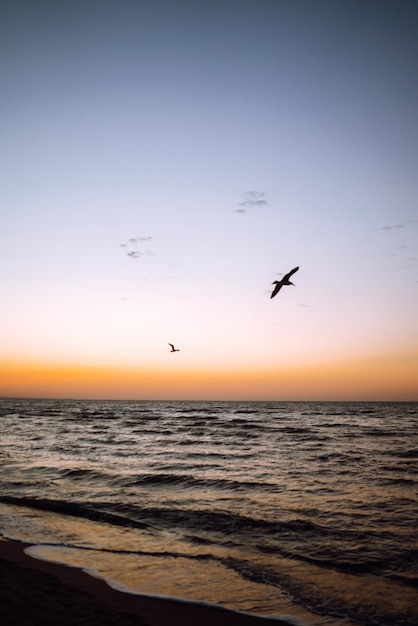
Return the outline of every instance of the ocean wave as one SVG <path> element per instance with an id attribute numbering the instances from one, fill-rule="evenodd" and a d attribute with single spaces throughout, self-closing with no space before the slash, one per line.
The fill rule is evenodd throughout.
<path id="1" fill-rule="evenodd" d="M 250 490 L 252 489 L 266 491 L 278 491 L 277 485 L 270 483 L 263 483 L 247 481 L 242 481 L 220 478 L 199 478 L 189 474 L 156 473 L 154 474 L 146 474 L 125 476 L 113 479 L 111 484 L 122 486 L 158 486 L 162 487 L 171 486 L 181 487 L 195 489 L 217 489 L 237 492 Z"/>
<path id="2" fill-rule="evenodd" d="M 149 528 L 148 524 L 139 520 L 129 519 L 121 515 L 98 509 L 90 506 L 86 503 L 69 502 L 64 500 L 41 499 L 26 497 L 21 498 L 12 496 L 0 495 L 0 502 L 13 505 L 57 513 L 61 515 L 67 515 L 100 522 L 105 522 L 116 526 L 120 526 L 138 528 Z"/>
<path id="3" fill-rule="evenodd" d="M 221 511 L 171 508 L 165 507 L 140 507 L 128 504 L 109 502 L 78 502 L 55 499 L 45 499 L 30 497 L 11 496 L 1 494 L 0 502 L 20 506 L 99 521 L 105 521 L 112 524 L 136 527 L 149 527 L 150 523 L 162 524 L 170 528 L 174 525 L 179 525 L 189 529 L 222 532 L 229 536 L 232 532 L 243 531 L 259 531 L 264 533 L 268 532 L 277 534 L 290 532 L 295 533 L 323 534 L 325 529 L 307 520 L 297 519 L 280 522 L 269 521 Z"/>
<path id="4" fill-rule="evenodd" d="M 418 450 L 417 448 L 409 449 L 404 449 L 396 448 L 398 449 L 387 450 L 385 453 L 390 456 L 393 456 L 398 457 L 404 459 L 417 459 L 418 457 Z"/>
<path id="5" fill-rule="evenodd" d="M 155 542 L 169 553 L 179 546 L 192 553 L 241 557 L 226 564 L 248 576 L 281 586 L 296 597 L 329 615 L 338 608 L 337 595 L 355 582 L 360 590 L 376 580 L 376 590 L 389 582 L 389 597 L 398 602 L 400 585 L 412 592 L 416 589 L 418 555 L 411 550 L 416 544 L 418 441 L 416 437 L 417 405 L 354 403 L 224 403 L 41 401 L 0 401 L 2 432 L 1 445 L 1 502 L 31 509 L 27 511 L 3 508 L 10 517 L 10 527 L 19 529 L 19 518 L 28 522 L 28 537 L 52 517 L 41 513 L 48 510 L 61 516 L 50 526 L 61 529 L 67 521 L 88 535 L 94 533 L 84 519 L 107 524 L 96 540 L 107 549 L 120 544 L 107 538 L 139 537 L 142 547 Z M 334 585 L 336 593 L 329 608 L 321 604 L 324 593 Z M 313 573 L 309 591 L 304 572 Z M 59 530 L 54 537 L 59 541 L 62 536 Z M 390 623 L 379 618 L 375 623 Z"/>

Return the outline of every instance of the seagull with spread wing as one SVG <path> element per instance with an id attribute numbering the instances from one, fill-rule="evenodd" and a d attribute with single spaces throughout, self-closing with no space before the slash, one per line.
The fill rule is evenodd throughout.
<path id="1" fill-rule="evenodd" d="M 272 298 L 277 295 L 277 294 L 283 286 L 292 285 L 294 285 L 289 279 L 295 272 L 299 270 L 299 267 L 296 267 L 289 272 L 279 281 L 273 281 L 272 285 L 273 284 L 275 284 L 275 288 L 271 294 L 270 298 Z"/>
<path id="2" fill-rule="evenodd" d="M 170 352 L 178 352 L 179 350 L 180 349 L 176 349 L 173 344 L 169 343 L 168 344 L 171 348 Z"/>

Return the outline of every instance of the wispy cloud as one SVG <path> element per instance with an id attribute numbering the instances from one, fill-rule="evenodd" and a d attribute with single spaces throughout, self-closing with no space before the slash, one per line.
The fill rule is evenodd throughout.
<path id="1" fill-rule="evenodd" d="M 393 225 L 382 227 L 382 230 L 391 230 L 404 228 L 404 225 L 402 224 L 395 224 L 397 225 Z"/>
<path id="2" fill-rule="evenodd" d="M 243 199 L 239 204 L 242 206 L 263 206 L 269 204 L 265 198 L 266 193 L 254 190 L 252 191 L 245 191 Z"/>
<path id="3" fill-rule="evenodd" d="M 137 250 L 133 250 L 131 251 L 126 253 L 126 257 L 127 256 L 133 259 L 137 259 L 145 257 L 156 256 L 154 255 L 156 254 L 149 250 L 143 251 Z"/>
<path id="4" fill-rule="evenodd" d="M 246 207 L 244 208 L 240 208 L 235 210 L 235 212 L 240 213 L 245 213 L 247 208 L 256 207 L 260 207 L 268 205 L 268 203 L 264 196 L 266 196 L 265 192 L 254 190 L 251 191 L 247 191 L 243 193 L 243 199 L 238 203 L 240 207 Z"/>
<path id="5" fill-rule="evenodd" d="M 137 244 L 143 242 L 152 240 L 152 236 L 147 236 L 141 237 L 139 236 L 130 238 L 125 242 L 120 243 L 118 247 L 124 248 L 130 250 L 124 253 L 130 258 L 135 260 L 140 258 L 154 256 L 154 252 L 150 250 L 140 250 L 136 248 Z"/>
<path id="6" fill-rule="evenodd" d="M 142 255 L 141 251 L 137 250 L 134 250 L 129 252 L 125 255 L 131 258 L 136 259 L 140 258 Z"/>
<path id="7" fill-rule="evenodd" d="M 152 240 L 152 237 L 148 236 L 144 237 L 129 238 L 128 243 L 136 244 L 137 243 L 145 241 L 149 241 Z"/>

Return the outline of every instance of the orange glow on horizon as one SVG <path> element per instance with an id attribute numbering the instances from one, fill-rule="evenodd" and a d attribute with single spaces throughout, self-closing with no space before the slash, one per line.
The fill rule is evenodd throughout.
<path id="1" fill-rule="evenodd" d="M 13 397 L 156 400 L 363 400 L 418 401 L 418 362 L 417 358 L 402 359 L 392 355 L 384 358 L 367 358 L 307 365 L 254 370 L 244 369 L 225 370 L 212 368 L 200 369 L 125 367 L 84 366 L 56 364 L 36 364 L 28 362 L 0 362 L 0 396 Z"/>

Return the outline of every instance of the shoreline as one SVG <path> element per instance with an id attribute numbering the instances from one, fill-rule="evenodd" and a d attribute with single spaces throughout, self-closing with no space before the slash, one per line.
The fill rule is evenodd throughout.
<path id="1" fill-rule="evenodd" d="M 60 623 L 60 626 L 92 626 L 100 624 L 123 626 L 208 626 L 215 623 L 219 626 L 294 626 L 296 622 L 285 619 L 258 616 L 230 610 L 220 606 L 186 601 L 179 599 L 150 596 L 120 591 L 109 586 L 103 579 L 95 578 L 83 570 L 65 565 L 36 559 L 26 554 L 24 550 L 33 545 L 0 538 L 0 616 L 2 623 L 28 626 L 33 616 L 46 625 Z"/>

